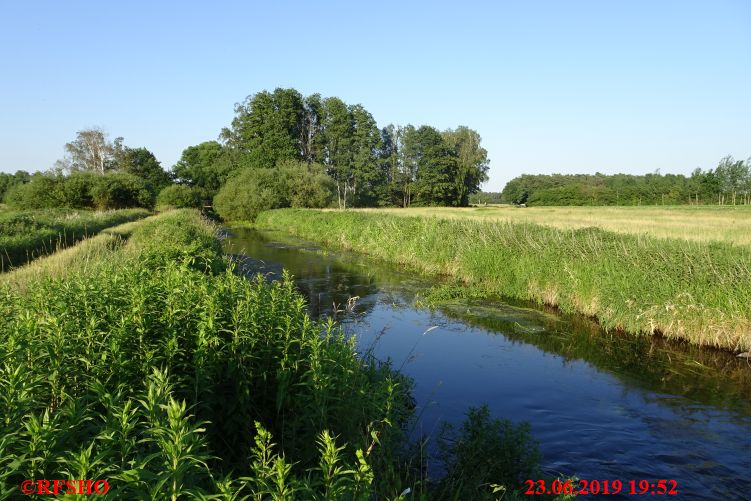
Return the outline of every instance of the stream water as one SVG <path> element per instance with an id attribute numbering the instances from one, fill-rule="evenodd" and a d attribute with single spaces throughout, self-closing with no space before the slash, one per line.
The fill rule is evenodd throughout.
<path id="1" fill-rule="evenodd" d="M 355 254 L 324 251 L 314 245 L 279 232 L 233 229 L 225 243 L 227 252 L 237 257 L 242 274 L 262 273 L 276 279 L 285 268 L 293 275 L 297 287 L 307 298 L 312 316 L 337 315 L 347 330 L 356 333 L 360 350 L 371 350 L 379 360 L 391 359 L 394 366 L 414 379 L 417 422 L 413 435 L 434 436 L 441 421 L 461 422 L 468 408 L 486 403 L 494 415 L 516 421 L 528 421 L 542 453 L 544 471 L 591 480 L 646 480 L 675 479 L 679 495 L 669 498 L 721 500 L 751 499 L 751 363 L 727 353 L 652 338 L 606 333 L 586 318 L 565 316 L 530 305 L 505 300 L 459 301 L 432 310 L 414 305 L 419 294 L 439 281 Z M 622 495 L 600 496 L 606 499 L 630 498 Z M 649 493 L 631 498 L 653 497 Z"/>

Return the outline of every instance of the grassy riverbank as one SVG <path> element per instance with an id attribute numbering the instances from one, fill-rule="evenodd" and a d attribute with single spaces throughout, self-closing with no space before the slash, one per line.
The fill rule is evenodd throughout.
<path id="1" fill-rule="evenodd" d="M 315 322 L 307 315 L 305 302 L 288 278 L 272 283 L 235 276 L 211 225 L 195 211 L 181 209 L 115 227 L 66 250 L 35 261 L 0 278 L 0 418 L 0 499 L 18 497 L 23 479 L 107 479 L 112 499 L 442 499 L 464 498 L 492 499 L 496 483 L 509 487 L 508 499 L 522 499 L 515 491 L 526 478 L 540 478 L 536 448 L 527 428 L 492 418 L 482 409 L 468 411 L 468 423 L 447 433 L 446 477 L 436 482 L 424 477 L 423 456 L 412 465 L 403 429 L 411 414 L 410 381 L 385 365 L 357 355 L 354 342 L 333 321 Z M 468 447 L 451 449 L 454 442 Z"/>
<path id="2" fill-rule="evenodd" d="M 226 270 L 226 262 L 212 228 L 194 211 L 179 211 L 146 219 L 123 231 L 98 236 L 78 252 L 92 259 L 87 267 L 58 272 L 58 276 L 27 272 L 14 278 L 26 287 L 0 285 L 0 360 L 0 498 L 17 495 L 22 481 L 28 478 L 98 478 L 110 481 L 110 495 L 122 499 L 182 498 L 213 493 L 230 500 L 230 493 L 309 498 L 327 491 L 360 499 L 373 490 L 377 470 L 392 453 L 406 409 L 409 384 L 387 367 L 357 358 L 352 344 L 334 324 L 317 324 L 307 317 L 302 299 L 289 282 L 248 281 Z M 50 263 L 30 264 L 43 269 Z"/>
<path id="3" fill-rule="evenodd" d="M 392 262 L 408 265 L 425 272 L 453 276 L 475 295 L 500 295 L 554 305 L 565 311 L 595 316 L 604 327 L 636 333 L 661 333 L 666 337 L 733 350 L 751 350 L 751 248 L 717 242 L 702 242 L 613 233 L 596 228 L 560 229 L 527 223 L 448 218 L 398 216 L 377 211 L 326 211 L 286 209 L 262 213 L 257 220 L 258 227 L 281 229 L 323 244 L 367 253 Z"/>
<path id="4" fill-rule="evenodd" d="M 55 209 L 19 211 L 4 208 L 0 210 L 0 271 L 6 271 L 11 267 L 17 267 L 40 256 L 52 253 L 98 233 L 106 228 L 143 218 L 149 215 L 149 211 L 142 209 L 129 209 L 98 212 L 79 210 Z"/>

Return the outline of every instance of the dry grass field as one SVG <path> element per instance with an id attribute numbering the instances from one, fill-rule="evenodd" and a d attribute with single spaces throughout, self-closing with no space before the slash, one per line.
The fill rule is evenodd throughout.
<path id="1" fill-rule="evenodd" d="M 536 223 L 561 229 L 570 228 L 597 227 L 610 231 L 633 234 L 645 234 L 659 238 L 672 238 L 703 241 L 718 241 L 746 246 L 751 245 L 751 206 L 673 206 L 659 207 L 651 206 L 629 207 L 534 207 L 522 208 L 511 206 L 487 206 L 466 208 L 428 207 L 401 209 L 356 209 L 361 211 L 387 213 L 397 215 L 430 216 L 450 218 L 466 218 Z"/>

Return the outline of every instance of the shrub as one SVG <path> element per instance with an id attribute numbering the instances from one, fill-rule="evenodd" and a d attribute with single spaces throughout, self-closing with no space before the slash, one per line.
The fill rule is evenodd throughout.
<path id="1" fill-rule="evenodd" d="M 30 182 L 13 186 L 7 192 L 5 198 L 6 203 L 15 208 L 25 210 L 54 208 L 63 206 L 59 191 L 60 177 L 38 174 L 31 177 Z"/>
<path id="2" fill-rule="evenodd" d="M 75 172 L 68 176 L 59 178 L 57 187 L 58 193 L 58 199 L 62 207 L 78 209 L 93 208 L 94 204 L 91 192 L 92 188 L 96 181 L 98 175 L 88 172 Z"/>
<path id="3" fill-rule="evenodd" d="M 309 166 L 301 162 L 283 162 L 275 168 L 271 169 L 248 168 L 241 171 L 235 176 L 229 179 L 214 199 L 214 208 L 224 220 L 242 220 L 253 221 L 260 212 L 271 209 L 289 207 L 306 207 L 317 208 L 331 206 L 335 185 L 332 179 L 326 175 L 321 166 L 314 164 Z"/>
<path id="4" fill-rule="evenodd" d="M 145 181 L 141 177 L 126 173 L 114 173 L 97 177 L 91 189 L 92 199 L 96 208 L 101 209 L 115 209 L 135 207 L 151 208 L 153 205 L 153 199 Z"/>
<path id="5" fill-rule="evenodd" d="M 245 169 L 230 179 L 220 190 L 214 199 L 213 204 L 215 210 L 224 220 L 242 220 L 253 221 L 259 213 L 265 210 L 290 206 L 286 194 L 286 189 L 284 181 L 276 169 Z"/>
<path id="6" fill-rule="evenodd" d="M 195 208 L 199 206 L 200 201 L 197 192 L 190 187 L 185 185 L 170 185 L 161 190 L 156 199 L 157 206 L 161 207 L 182 208 Z"/>

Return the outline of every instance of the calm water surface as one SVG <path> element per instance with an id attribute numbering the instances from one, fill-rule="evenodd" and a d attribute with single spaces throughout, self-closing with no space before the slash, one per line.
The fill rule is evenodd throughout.
<path id="1" fill-rule="evenodd" d="M 605 333 L 586 318 L 565 317 L 527 305 L 500 301 L 460 301 L 433 311 L 415 306 L 420 293 L 437 281 L 354 254 L 325 252 L 314 245 L 278 232 L 232 229 L 226 250 L 239 258 L 241 272 L 277 278 L 285 268 L 292 274 L 299 289 L 307 296 L 312 316 L 337 315 L 347 330 L 357 333 L 360 350 L 371 350 L 381 360 L 391 359 L 395 366 L 414 379 L 418 421 L 412 434 L 434 436 L 441 421 L 461 422 L 468 407 L 486 403 L 496 416 L 529 423 L 542 451 L 544 470 L 591 480 L 639 480 L 676 479 L 680 499 L 751 500 L 751 364 L 725 353 L 651 339 Z M 353 312 L 347 314 L 345 304 L 355 296 Z M 601 496 L 605 499 L 618 499 L 624 496 Z"/>

